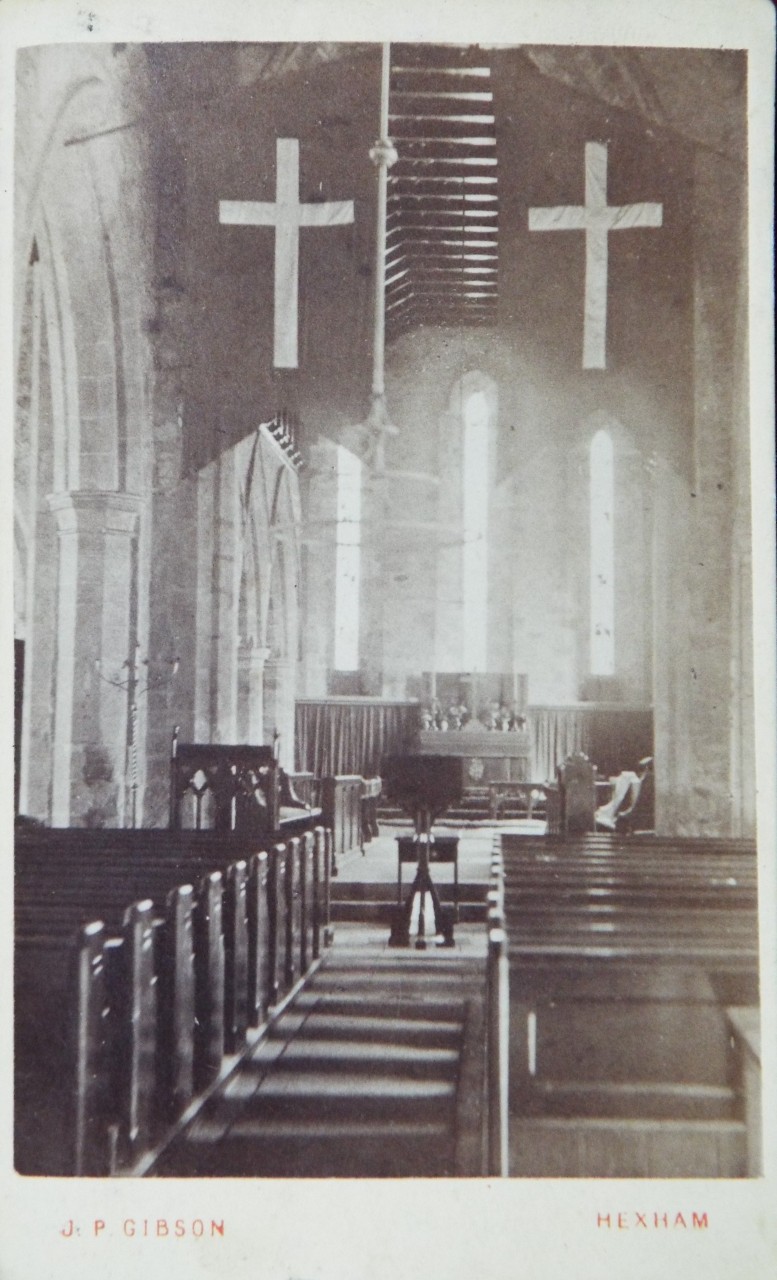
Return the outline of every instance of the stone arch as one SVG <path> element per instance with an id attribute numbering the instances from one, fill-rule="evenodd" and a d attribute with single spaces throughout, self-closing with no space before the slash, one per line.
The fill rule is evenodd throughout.
<path id="1" fill-rule="evenodd" d="M 473 393 L 480 392 L 485 395 L 488 403 L 491 422 L 496 422 L 496 417 L 498 410 L 498 387 L 495 379 L 488 374 L 478 369 L 468 371 L 455 381 L 449 394 L 448 407 L 449 414 L 456 418 L 461 419 L 465 402 Z"/>
<path id="2" fill-rule="evenodd" d="M 143 189 L 143 149 L 120 134 L 104 139 L 106 120 L 121 118 L 127 106 L 121 75 L 108 50 L 88 50 L 68 65 L 46 50 L 27 63 L 20 55 L 20 74 L 59 84 L 65 64 L 71 70 L 45 119 L 20 121 L 15 257 L 17 413 L 16 438 L 26 473 L 16 475 L 17 630 L 24 629 L 25 646 L 20 798 L 23 809 L 56 825 L 82 821 L 113 824 L 124 819 L 129 701 L 114 673 L 123 671 L 138 638 L 138 533 L 146 416 L 137 397 L 130 410 L 126 381 L 127 335 L 137 357 L 136 382 L 144 380 L 140 317 L 133 311 L 144 279 L 143 232 L 123 208 L 124 188 Z"/>

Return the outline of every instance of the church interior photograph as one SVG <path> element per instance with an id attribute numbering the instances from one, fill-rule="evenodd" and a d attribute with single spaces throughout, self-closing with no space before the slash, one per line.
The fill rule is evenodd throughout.
<path id="1" fill-rule="evenodd" d="M 748 55 L 744 50 L 530 45 L 165 42 L 38 44 L 17 52 L 14 182 L 14 653 L 15 659 L 14 1166 L 23 1175 L 283 1178 L 757 1178 L 762 1166 L 748 292 Z"/>

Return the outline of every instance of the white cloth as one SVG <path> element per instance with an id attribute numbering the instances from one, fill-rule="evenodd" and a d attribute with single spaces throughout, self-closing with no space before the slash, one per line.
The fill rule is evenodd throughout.
<path id="1" fill-rule="evenodd" d="M 625 799 L 628 797 L 629 803 L 627 807 L 631 807 L 638 797 L 641 784 L 641 777 L 633 771 L 622 771 L 615 780 L 612 798 L 609 802 L 596 810 L 595 819 L 598 824 L 614 829 L 617 820 L 618 812 Z"/>

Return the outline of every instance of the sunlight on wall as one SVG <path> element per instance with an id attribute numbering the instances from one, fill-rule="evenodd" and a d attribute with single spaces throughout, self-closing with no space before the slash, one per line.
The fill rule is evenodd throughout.
<path id="1" fill-rule="evenodd" d="M 337 447 L 336 563 L 335 578 L 335 625 L 334 666 L 336 670 L 353 671 L 359 667 L 359 630 L 361 543 L 361 487 L 362 463 L 358 457 L 342 446 Z"/>
<path id="2" fill-rule="evenodd" d="M 468 671 L 485 671 L 487 667 L 488 555 L 489 453 L 489 427 L 490 413 L 487 398 L 481 390 L 469 395 L 463 407 L 464 435 L 463 446 L 463 668 Z"/>
<path id="3" fill-rule="evenodd" d="M 614 465 L 612 440 L 608 432 L 601 430 L 592 437 L 590 453 L 590 668 L 592 675 L 612 675 L 615 669 L 614 622 Z"/>

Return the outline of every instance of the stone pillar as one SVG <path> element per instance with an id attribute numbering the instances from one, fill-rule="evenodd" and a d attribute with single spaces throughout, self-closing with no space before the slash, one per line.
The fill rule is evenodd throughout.
<path id="1" fill-rule="evenodd" d="M 337 449 L 331 441 L 321 440 L 311 447 L 309 465 L 306 469 L 305 518 L 302 540 L 303 571 L 302 578 L 302 615 L 304 623 L 301 635 L 301 650 L 300 695 L 308 697 L 325 697 L 328 692 L 328 676 L 333 664 L 333 643 L 334 629 L 333 608 L 336 574 Z"/>
<path id="2" fill-rule="evenodd" d="M 123 826 L 128 802 L 127 757 L 129 695 L 126 685 L 135 642 L 132 632 L 132 605 L 134 562 L 133 542 L 137 532 L 142 499 L 134 495 L 116 492 L 86 491 L 51 495 L 47 501 L 58 525 L 59 545 L 56 621 L 57 646 L 54 679 L 54 725 L 52 749 L 51 825 Z"/>
<path id="3" fill-rule="evenodd" d="M 374 696 L 382 696 L 385 665 L 385 628 L 387 624 L 386 560 L 388 481 L 386 475 L 372 475 L 365 469 L 363 476 L 362 499 L 362 541 L 360 595 L 360 666 L 364 691 Z M 394 618 L 391 625 L 398 626 L 398 619 Z"/>
<path id="4" fill-rule="evenodd" d="M 742 690 L 731 676 L 750 623 L 749 589 L 740 590 L 731 562 L 734 557 L 738 434 L 747 431 L 747 418 L 736 394 L 745 370 L 745 313 L 738 305 L 745 278 L 745 240 L 741 210 L 745 172 L 743 163 L 698 148 L 694 166 L 693 387 L 692 457 L 686 474 L 679 465 L 671 471 L 655 516 L 662 548 L 656 558 L 656 616 L 654 685 L 657 824 L 658 830 L 683 835 L 724 836 L 748 828 L 748 816 L 741 811 L 742 772 L 746 772 L 748 755 L 740 743 L 732 760 L 732 725 L 739 736 L 752 732 Z M 744 558 L 736 573 L 749 572 Z M 749 660 L 740 664 L 747 681 Z"/>
<path id="5" fill-rule="evenodd" d="M 285 770 L 293 771 L 295 766 L 294 751 L 296 664 L 292 659 L 280 657 L 268 657 L 264 667 L 264 741 L 269 744 L 273 739 L 273 734 L 277 731 L 280 735 L 279 761 Z"/>
<path id="6" fill-rule="evenodd" d="M 682 477 L 662 459 L 657 459 L 654 469 L 653 518 L 653 676 L 655 787 L 655 822 L 657 833 L 667 835 L 682 833 L 686 820 L 691 758 L 689 701 L 690 697 L 688 674 L 693 668 L 689 648 L 689 599 L 687 590 L 688 526 L 690 518 L 688 488 Z"/>
<path id="7" fill-rule="evenodd" d="M 270 654 L 270 648 L 255 645 L 252 641 L 242 641 L 238 653 L 238 691 L 237 706 L 238 732 L 237 741 L 255 745 L 260 745 L 270 740 L 264 729 L 264 682 L 266 661 Z"/>
<path id="8" fill-rule="evenodd" d="M 695 164 L 695 405 L 693 519 L 688 589 L 692 604 L 691 647 L 693 662 L 690 683 L 690 730 L 692 749 L 691 795 L 688 816 L 694 833 L 726 835 L 731 831 L 733 805 L 730 770 L 732 619 L 731 557 L 733 532 L 733 442 L 736 429 L 734 391 L 736 380 L 736 309 L 740 264 L 739 184 L 745 171 L 701 150 Z"/>

